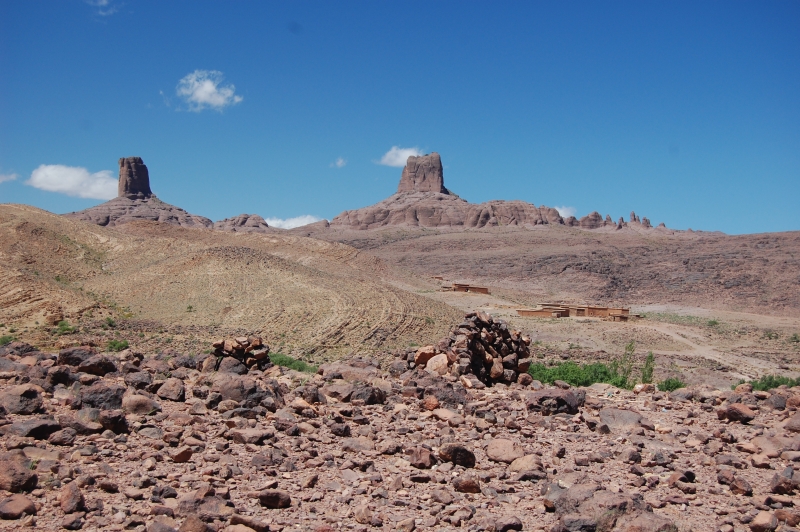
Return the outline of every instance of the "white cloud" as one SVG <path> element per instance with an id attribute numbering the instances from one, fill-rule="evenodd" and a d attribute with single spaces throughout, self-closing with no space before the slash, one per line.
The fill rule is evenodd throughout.
<path id="1" fill-rule="evenodd" d="M 573 207 L 563 206 L 555 206 L 554 208 L 556 209 L 561 217 L 566 218 L 571 216 L 575 216 L 577 210 Z"/>
<path id="2" fill-rule="evenodd" d="M 104 16 L 109 16 L 117 12 L 121 6 L 121 4 L 117 4 L 112 0 L 86 0 L 86 3 L 92 6 L 97 8 L 97 14 Z"/>
<path id="3" fill-rule="evenodd" d="M 394 167 L 404 167 L 409 156 L 418 156 L 423 155 L 418 147 L 406 148 L 402 148 L 394 145 L 389 151 L 384 154 L 378 164 Z"/>
<path id="4" fill-rule="evenodd" d="M 228 106 L 240 103 L 244 97 L 235 95 L 235 88 L 234 84 L 222 85 L 223 77 L 222 72 L 216 71 L 196 70 L 180 80 L 176 88 L 177 95 L 184 99 L 191 111 L 199 112 L 206 108 L 210 108 L 220 111 Z"/>
<path id="5" fill-rule="evenodd" d="M 270 227 L 275 227 L 285 229 L 290 229 L 314 223 L 322 220 L 321 218 L 311 215 L 302 215 L 300 216 L 286 219 L 272 218 L 266 218 L 265 220 Z"/>
<path id="6" fill-rule="evenodd" d="M 85 198 L 109 200 L 116 197 L 118 181 L 113 175 L 112 171 L 107 170 L 91 173 L 85 168 L 60 165 L 40 165 L 24 183 L 38 189 L 65 194 L 69 196 Z"/>
<path id="7" fill-rule="evenodd" d="M 347 163 L 347 160 L 341 157 L 339 157 L 333 162 L 329 165 L 330 167 L 340 168 L 344 167 Z"/>
<path id="8" fill-rule="evenodd" d="M 17 180 L 18 176 L 15 172 L 10 174 L 0 174 L 0 183 Z"/>

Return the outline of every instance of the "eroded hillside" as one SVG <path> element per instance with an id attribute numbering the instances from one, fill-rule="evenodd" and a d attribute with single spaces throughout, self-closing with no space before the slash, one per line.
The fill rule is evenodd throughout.
<path id="1" fill-rule="evenodd" d="M 153 330 L 180 335 L 186 331 L 199 342 L 226 331 L 250 331 L 264 336 L 270 343 L 289 353 L 304 354 L 317 361 L 345 354 L 404 347 L 440 337 L 459 314 L 447 305 L 392 287 L 380 279 L 386 266 L 381 260 L 346 245 L 293 236 L 226 233 L 176 227 L 148 222 L 135 222 L 113 230 L 70 220 L 28 206 L 4 205 L 0 209 L 0 254 L 3 291 L 0 295 L 0 320 L 37 337 L 41 345 L 57 321 L 66 320 L 73 325 L 109 316 L 143 324 L 137 329 L 145 342 Z M 66 339 L 53 336 L 52 344 Z"/>

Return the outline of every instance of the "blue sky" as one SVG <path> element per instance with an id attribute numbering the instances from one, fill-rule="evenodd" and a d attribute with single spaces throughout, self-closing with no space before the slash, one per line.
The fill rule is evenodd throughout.
<path id="1" fill-rule="evenodd" d="M 672 227 L 743 233 L 800 230 L 800 4 L 796 2 L 254 2 L 63 0 L 0 3 L 0 202 L 28 203 L 60 214 L 102 202 L 85 196 L 106 196 L 120 156 L 141 156 L 150 169 L 152 188 L 161 199 L 215 220 L 245 212 L 283 219 L 307 215 L 325 218 L 379 201 L 395 191 L 401 168 L 378 164 L 393 147 L 441 153 L 447 187 L 471 202 L 517 198 L 537 204 L 572 208 L 578 217 L 593 211 L 627 218 L 631 210 Z"/>

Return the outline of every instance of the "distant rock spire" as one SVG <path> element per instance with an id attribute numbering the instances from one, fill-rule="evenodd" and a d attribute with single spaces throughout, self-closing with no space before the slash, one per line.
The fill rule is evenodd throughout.
<path id="1" fill-rule="evenodd" d="M 142 199 L 147 198 L 153 195 L 149 183 L 149 172 L 141 157 L 128 157 L 119 159 L 119 170 L 118 197 L 124 197 L 130 199 Z"/>
<path id="2" fill-rule="evenodd" d="M 403 170 L 397 192 L 399 193 L 410 192 L 429 192 L 446 194 L 450 194 L 443 181 L 443 170 L 440 155 L 434 151 L 432 154 L 421 156 L 409 156 L 406 165 Z"/>

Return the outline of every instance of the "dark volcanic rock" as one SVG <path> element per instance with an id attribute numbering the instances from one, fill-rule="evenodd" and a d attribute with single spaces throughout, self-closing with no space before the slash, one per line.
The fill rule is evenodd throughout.
<path id="1" fill-rule="evenodd" d="M 126 388 L 115 384 L 108 384 L 102 381 L 99 381 L 94 384 L 81 390 L 79 398 L 82 406 L 104 410 L 116 410 L 122 408 L 122 399 L 125 392 Z"/>
<path id="2" fill-rule="evenodd" d="M 37 439 L 47 439 L 53 433 L 61 429 L 60 424 L 52 419 L 29 419 L 21 421 L 2 427 L 2 433 L 5 435 L 13 435 L 21 437 L 31 437 Z"/>
<path id="3" fill-rule="evenodd" d="M 78 366 L 95 355 L 95 351 L 90 347 L 75 347 L 63 349 L 59 352 L 56 364 L 63 366 Z"/>

